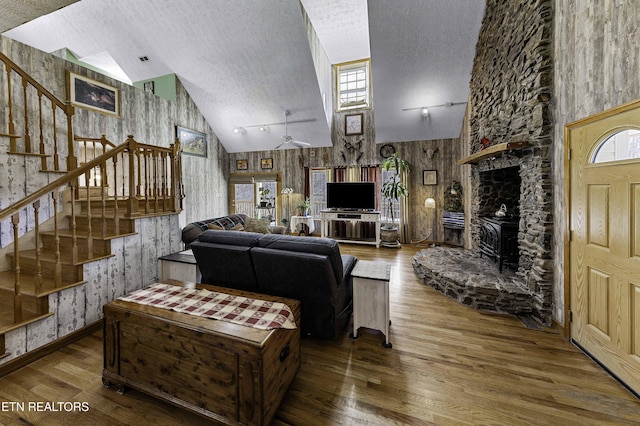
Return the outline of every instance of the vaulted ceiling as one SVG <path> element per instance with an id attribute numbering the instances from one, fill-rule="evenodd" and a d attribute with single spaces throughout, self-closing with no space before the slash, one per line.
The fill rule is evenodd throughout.
<path id="1" fill-rule="evenodd" d="M 325 102 L 331 98 L 319 85 L 303 17 L 304 8 L 332 64 L 371 57 L 373 100 L 375 115 L 376 142 L 453 138 L 459 136 L 467 98 L 472 64 L 484 9 L 484 0 L 232 0 L 135 0 L 82 0 L 2 34 L 47 52 L 67 48 L 79 58 L 107 58 L 119 66 L 130 81 L 140 81 L 172 73 L 177 75 L 229 153 L 272 149 L 281 142 L 285 109 L 290 111 L 289 120 L 303 122 L 291 124 L 287 132 L 295 139 L 308 142 L 314 147 L 331 146 L 330 123 L 325 112 Z M 238 125 L 249 129 L 261 124 L 271 124 L 269 132 L 249 131 L 239 135 L 232 131 Z M 424 119 L 419 108 L 429 106 L 429 116 Z M 0 22 L 0 29 L 12 28 L 5 22 Z M 149 60 L 141 63 L 140 56 L 147 56 Z"/>

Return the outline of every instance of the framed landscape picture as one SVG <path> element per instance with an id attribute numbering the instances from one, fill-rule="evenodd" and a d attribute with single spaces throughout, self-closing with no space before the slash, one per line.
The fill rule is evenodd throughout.
<path id="1" fill-rule="evenodd" d="M 176 136 L 179 140 L 184 154 L 203 157 L 207 157 L 207 141 L 206 134 L 178 126 L 176 126 Z"/>
<path id="2" fill-rule="evenodd" d="M 248 168 L 248 161 L 243 159 L 244 160 L 236 160 L 236 169 L 239 170 L 247 170 Z"/>
<path id="3" fill-rule="evenodd" d="M 116 88 L 81 75 L 68 71 L 66 72 L 67 81 L 67 99 L 74 105 L 78 107 L 88 109 L 118 117 L 120 116 L 120 91 Z"/>

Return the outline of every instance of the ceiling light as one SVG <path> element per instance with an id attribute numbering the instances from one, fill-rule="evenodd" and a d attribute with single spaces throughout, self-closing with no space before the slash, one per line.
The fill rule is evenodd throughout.
<path id="1" fill-rule="evenodd" d="M 431 108 L 447 107 L 448 108 L 454 106 L 467 104 L 467 102 L 445 102 L 447 103 L 436 105 L 430 105 L 418 107 L 407 108 L 403 108 L 402 111 L 422 110 L 424 116 L 424 110 Z"/>
<path id="2" fill-rule="evenodd" d="M 422 108 L 421 114 L 422 112 L 422 118 L 424 119 L 428 118 L 429 114 L 429 112 L 428 108 L 424 107 L 426 108 Z"/>
<path id="3" fill-rule="evenodd" d="M 267 132 L 269 130 L 268 126 L 264 125 L 261 125 L 259 128 L 260 131 L 263 132 Z"/>
<path id="4" fill-rule="evenodd" d="M 233 132 L 236 134 L 246 134 L 246 130 L 242 127 L 237 127 L 233 129 Z"/>

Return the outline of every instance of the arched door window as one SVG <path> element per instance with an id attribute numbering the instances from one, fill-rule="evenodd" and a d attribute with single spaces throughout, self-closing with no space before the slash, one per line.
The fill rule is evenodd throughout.
<path id="1" fill-rule="evenodd" d="M 636 129 L 627 129 L 614 133 L 601 142 L 595 150 L 591 161 L 593 164 L 618 161 L 640 158 L 640 130 Z"/>

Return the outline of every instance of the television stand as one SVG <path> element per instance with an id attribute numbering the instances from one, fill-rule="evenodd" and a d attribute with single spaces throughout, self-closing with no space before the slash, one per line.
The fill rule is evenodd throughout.
<path id="1" fill-rule="evenodd" d="M 376 247 L 380 247 L 380 212 L 371 211 L 343 210 L 325 210 L 321 211 L 321 237 L 329 237 L 342 242 L 350 243 L 375 245 Z M 371 235 L 364 236 L 363 234 L 351 229 L 357 227 L 359 222 L 365 222 L 374 223 L 375 231 L 375 236 Z M 331 224 L 335 224 L 339 222 L 346 222 L 345 228 L 349 228 L 346 233 L 346 235 L 340 236 L 331 233 L 329 229 Z"/>

